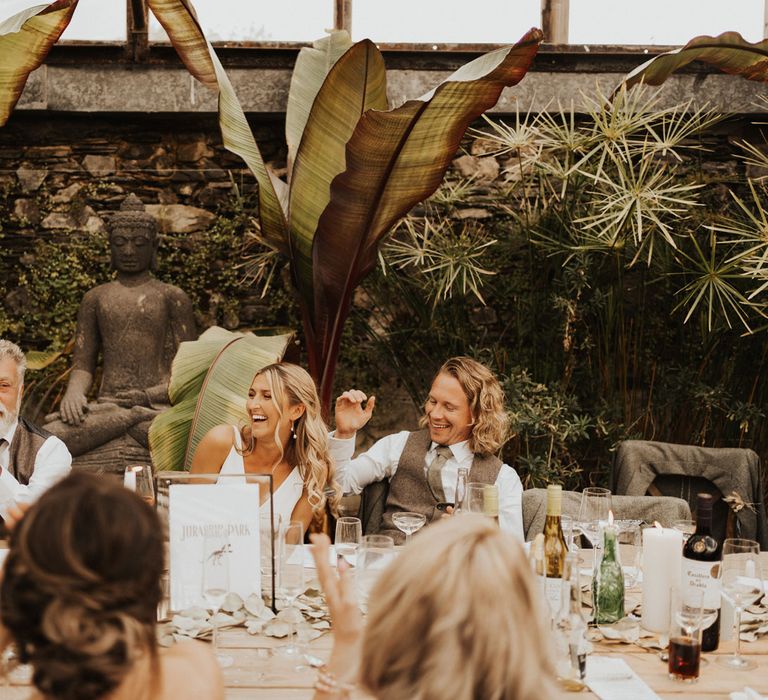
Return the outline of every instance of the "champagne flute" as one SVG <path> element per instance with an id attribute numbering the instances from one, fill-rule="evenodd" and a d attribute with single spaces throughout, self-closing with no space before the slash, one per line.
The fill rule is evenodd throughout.
<path id="1" fill-rule="evenodd" d="M 735 613 L 735 626 L 736 650 L 732 656 L 719 655 L 716 660 L 719 664 L 734 670 L 750 670 L 756 668 L 756 663 L 740 656 L 740 640 L 741 614 L 744 607 L 759 599 L 763 593 L 763 585 L 759 554 L 759 544 L 752 540 L 734 538 L 725 540 L 723 544 L 723 556 L 719 569 L 719 577 L 722 595 L 733 605 Z"/>
<path id="2" fill-rule="evenodd" d="M 128 489 L 133 491 L 138 495 L 149 505 L 154 508 L 155 504 L 155 496 L 151 466 L 145 465 L 135 465 L 126 467 L 124 475 L 124 484 Z"/>
<path id="3" fill-rule="evenodd" d="M 479 513 L 492 518 L 497 526 L 499 523 L 499 494 L 498 487 L 494 485 L 477 482 L 469 482 L 467 486 L 464 504 L 464 511 L 470 513 Z"/>
<path id="4" fill-rule="evenodd" d="M 286 602 L 286 610 L 290 610 L 288 617 L 290 626 L 289 639 L 287 643 L 280 648 L 281 655 L 296 658 L 300 657 L 301 651 L 295 639 L 295 626 L 293 613 L 301 614 L 296 611 L 291 611 L 298 596 L 304 592 L 305 588 L 303 549 L 303 525 L 299 522 L 292 521 L 281 530 L 279 545 L 279 572 L 278 589 L 281 596 Z"/>
<path id="5" fill-rule="evenodd" d="M 426 517 L 422 514 L 414 512 L 403 511 L 392 514 L 392 518 L 394 525 L 406 535 L 405 544 L 410 544 L 412 534 L 422 528 L 426 522 Z"/>
<path id="6" fill-rule="evenodd" d="M 608 513 L 611 508 L 611 491 L 605 488 L 597 487 L 588 487 L 583 490 L 578 519 L 578 526 L 580 531 L 589 541 L 594 548 L 599 542 L 599 534 L 600 526 L 606 524 L 608 520 Z"/>
<path id="7" fill-rule="evenodd" d="M 229 591 L 230 581 L 230 565 L 229 556 L 232 552 L 232 546 L 227 537 L 219 536 L 212 536 L 203 538 L 202 581 L 202 594 L 211 613 L 211 621 L 213 632 L 213 648 L 221 667 L 227 667 L 233 663 L 232 657 L 220 655 L 218 651 L 218 626 L 217 615 Z"/>
<path id="8" fill-rule="evenodd" d="M 336 525 L 334 542 L 337 559 L 337 563 L 344 560 L 350 568 L 356 565 L 357 551 L 362 538 L 362 524 L 360 519 L 356 517 L 342 517 L 337 520 Z"/>

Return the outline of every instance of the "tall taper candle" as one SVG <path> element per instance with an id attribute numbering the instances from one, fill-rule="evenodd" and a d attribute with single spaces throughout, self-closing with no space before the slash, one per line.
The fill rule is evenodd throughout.
<path id="1" fill-rule="evenodd" d="M 657 525 L 643 530 L 642 601 L 642 627 L 652 632 L 667 633 L 670 624 L 669 611 L 671 590 L 680 584 L 682 560 L 682 533 L 675 530 L 663 528 Z"/>

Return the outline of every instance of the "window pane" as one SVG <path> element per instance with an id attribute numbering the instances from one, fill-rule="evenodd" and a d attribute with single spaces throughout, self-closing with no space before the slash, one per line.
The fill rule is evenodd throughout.
<path id="1" fill-rule="evenodd" d="M 483 43 L 510 44 L 518 41 L 529 28 L 541 26 L 541 0 L 431 0 L 352 0 L 352 33 L 355 40 L 368 38 L 377 43 Z"/>
<path id="2" fill-rule="evenodd" d="M 755 42 L 762 40 L 765 0 L 644 0 L 640 2 L 617 2 L 613 0 L 570 0 L 569 33 L 569 44 L 609 44 L 682 45 L 697 35 L 716 35 L 728 30 L 739 31 L 748 41 Z"/>
<path id="3" fill-rule="evenodd" d="M 126 0 L 80 0 L 69 25 L 62 35 L 59 41 L 82 41 L 125 42 L 127 29 L 126 8 Z M 41 5 L 46 4 L 41 0 L 0 0 L 0 21 L 36 4 Z"/>
<path id="4" fill-rule="evenodd" d="M 194 4 L 197 15 L 206 36 L 210 41 L 267 42 L 308 42 L 323 36 L 325 29 L 333 28 L 333 0 L 291 0 L 264 2 L 253 0 L 195 0 Z M 150 41 L 169 41 L 165 32 L 150 11 Z"/>

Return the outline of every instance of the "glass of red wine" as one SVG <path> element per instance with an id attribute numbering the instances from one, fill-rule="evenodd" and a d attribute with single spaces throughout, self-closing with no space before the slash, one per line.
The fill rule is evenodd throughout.
<path id="1" fill-rule="evenodd" d="M 701 656 L 701 633 L 703 618 L 704 590 L 687 587 L 673 590 L 672 595 L 669 638 L 668 669 L 670 678 L 681 681 L 694 682 L 698 679 L 699 675 Z"/>

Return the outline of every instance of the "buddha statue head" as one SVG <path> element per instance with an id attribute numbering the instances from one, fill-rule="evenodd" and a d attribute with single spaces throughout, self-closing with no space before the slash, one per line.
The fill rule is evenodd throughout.
<path id="1" fill-rule="evenodd" d="M 155 268 L 157 250 L 159 242 L 157 232 L 157 223 L 154 217 L 148 213 L 140 199 L 132 193 L 125 198 L 118 212 L 111 217 L 109 223 L 109 237 L 112 266 L 117 272 L 135 276 Z"/>

